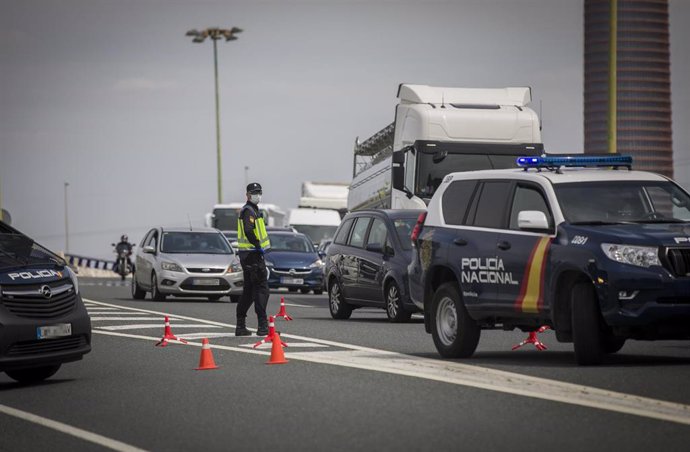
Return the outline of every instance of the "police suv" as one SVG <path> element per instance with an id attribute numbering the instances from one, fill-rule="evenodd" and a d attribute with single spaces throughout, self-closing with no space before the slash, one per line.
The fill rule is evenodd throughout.
<path id="1" fill-rule="evenodd" d="M 565 156 L 519 157 L 519 169 L 477 171 L 448 174 L 431 200 L 427 212 L 422 214 L 412 235 L 415 250 L 409 269 L 411 299 L 424 313 L 426 332 L 431 333 L 438 352 L 446 358 L 470 357 L 475 351 L 482 329 L 495 329 L 532 331 L 545 324 L 554 329 L 559 342 L 573 342 L 577 363 L 585 365 L 599 363 L 605 354 L 619 351 L 627 339 L 690 339 L 690 195 L 670 179 L 657 174 L 631 170 L 632 157 L 613 154 L 602 156 Z"/>
<path id="2" fill-rule="evenodd" d="M 21 382 L 38 382 L 56 373 L 63 363 L 78 360 L 91 350 L 91 328 L 89 316 L 81 300 L 77 278 L 62 258 L 39 245 L 31 239 L 0 220 L 0 371 L 5 371 L 9 377 Z"/>

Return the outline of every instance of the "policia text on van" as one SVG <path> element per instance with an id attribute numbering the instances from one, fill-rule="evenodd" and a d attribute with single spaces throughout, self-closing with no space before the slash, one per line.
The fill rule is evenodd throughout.
<path id="1" fill-rule="evenodd" d="M 12 378 L 21 382 L 33 382 L 42 380 L 55 374 L 63 363 L 79 360 L 91 350 L 91 329 L 89 317 L 81 300 L 77 278 L 62 259 L 7 224 L 0 222 L 0 371 L 4 371 Z"/>

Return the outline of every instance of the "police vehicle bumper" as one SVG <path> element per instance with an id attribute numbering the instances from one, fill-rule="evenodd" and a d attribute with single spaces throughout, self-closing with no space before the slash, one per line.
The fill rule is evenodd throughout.
<path id="1" fill-rule="evenodd" d="M 675 277 L 663 267 L 636 268 L 631 266 L 611 265 L 604 271 L 600 271 L 595 280 L 604 319 L 608 325 L 640 335 L 654 335 L 662 337 L 690 337 L 690 277 Z"/>
<path id="2" fill-rule="evenodd" d="M 324 275 L 322 267 L 312 268 L 298 268 L 284 269 L 267 266 L 269 274 L 268 283 L 269 288 L 291 288 L 315 290 L 323 290 L 324 284 Z"/>
<path id="3" fill-rule="evenodd" d="M 78 290 L 78 282 L 71 275 L 67 277 L 10 281 L 6 273 L 0 276 L 0 371 L 23 369 L 61 364 L 82 359 L 83 355 L 91 351 L 91 328 L 90 319 Z"/>
<path id="4" fill-rule="evenodd" d="M 210 270 L 215 273 L 203 272 L 191 272 L 186 269 L 182 272 L 162 270 L 159 277 L 159 292 L 166 295 L 185 296 L 241 295 L 243 290 L 244 280 L 242 269 L 227 273 L 225 268 L 219 268 Z"/>

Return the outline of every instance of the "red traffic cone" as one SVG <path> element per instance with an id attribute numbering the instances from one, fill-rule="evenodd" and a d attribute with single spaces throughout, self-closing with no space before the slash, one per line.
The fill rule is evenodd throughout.
<path id="1" fill-rule="evenodd" d="M 175 340 L 187 344 L 188 342 L 183 339 L 177 337 L 173 335 L 171 330 L 169 318 L 168 316 L 165 316 L 165 323 L 164 336 L 159 342 L 154 345 L 164 347 L 168 345 L 168 340 Z"/>
<path id="2" fill-rule="evenodd" d="M 537 334 L 542 333 L 551 327 L 544 325 L 535 331 L 529 332 L 528 338 L 524 340 L 518 344 L 512 347 L 512 350 L 515 350 L 527 344 L 534 344 L 536 348 L 540 351 L 547 350 L 547 347 L 538 339 Z"/>
<path id="3" fill-rule="evenodd" d="M 269 316 L 269 331 L 267 336 L 261 340 L 254 344 L 253 348 L 255 348 L 264 343 L 272 342 L 274 337 L 277 333 L 275 331 L 275 327 L 274 316 Z M 282 346 L 287 347 L 288 345 L 284 342 L 281 341 Z"/>
<path id="4" fill-rule="evenodd" d="M 283 364 L 289 362 L 285 358 L 283 348 L 284 344 L 280 338 L 279 333 L 274 333 L 272 340 L 272 347 L 270 359 L 265 364 Z"/>
<path id="5" fill-rule="evenodd" d="M 209 342 L 207 338 L 202 338 L 202 348 L 200 357 L 199 366 L 194 370 L 210 370 L 219 368 L 215 363 Z"/>
<path id="6" fill-rule="evenodd" d="M 284 296 L 281 296 L 280 307 L 279 313 L 275 316 L 276 318 L 283 317 L 286 321 L 290 321 L 294 319 L 286 313 L 286 309 L 285 305 Z"/>

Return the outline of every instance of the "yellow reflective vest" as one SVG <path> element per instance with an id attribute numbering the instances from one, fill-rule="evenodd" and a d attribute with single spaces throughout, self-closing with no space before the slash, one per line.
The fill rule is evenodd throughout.
<path id="1" fill-rule="evenodd" d="M 257 249 L 248 239 L 244 227 L 244 222 L 242 218 L 244 211 L 249 207 L 244 207 L 238 219 L 238 247 L 240 251 L 249 251 Z M 267 234 L 263 217 L 257 216 L 254 222 L 254 228 L 252 232 L 259 241 L 261 248 L 266 249 L 270 248 L 270 242 Z"/>

